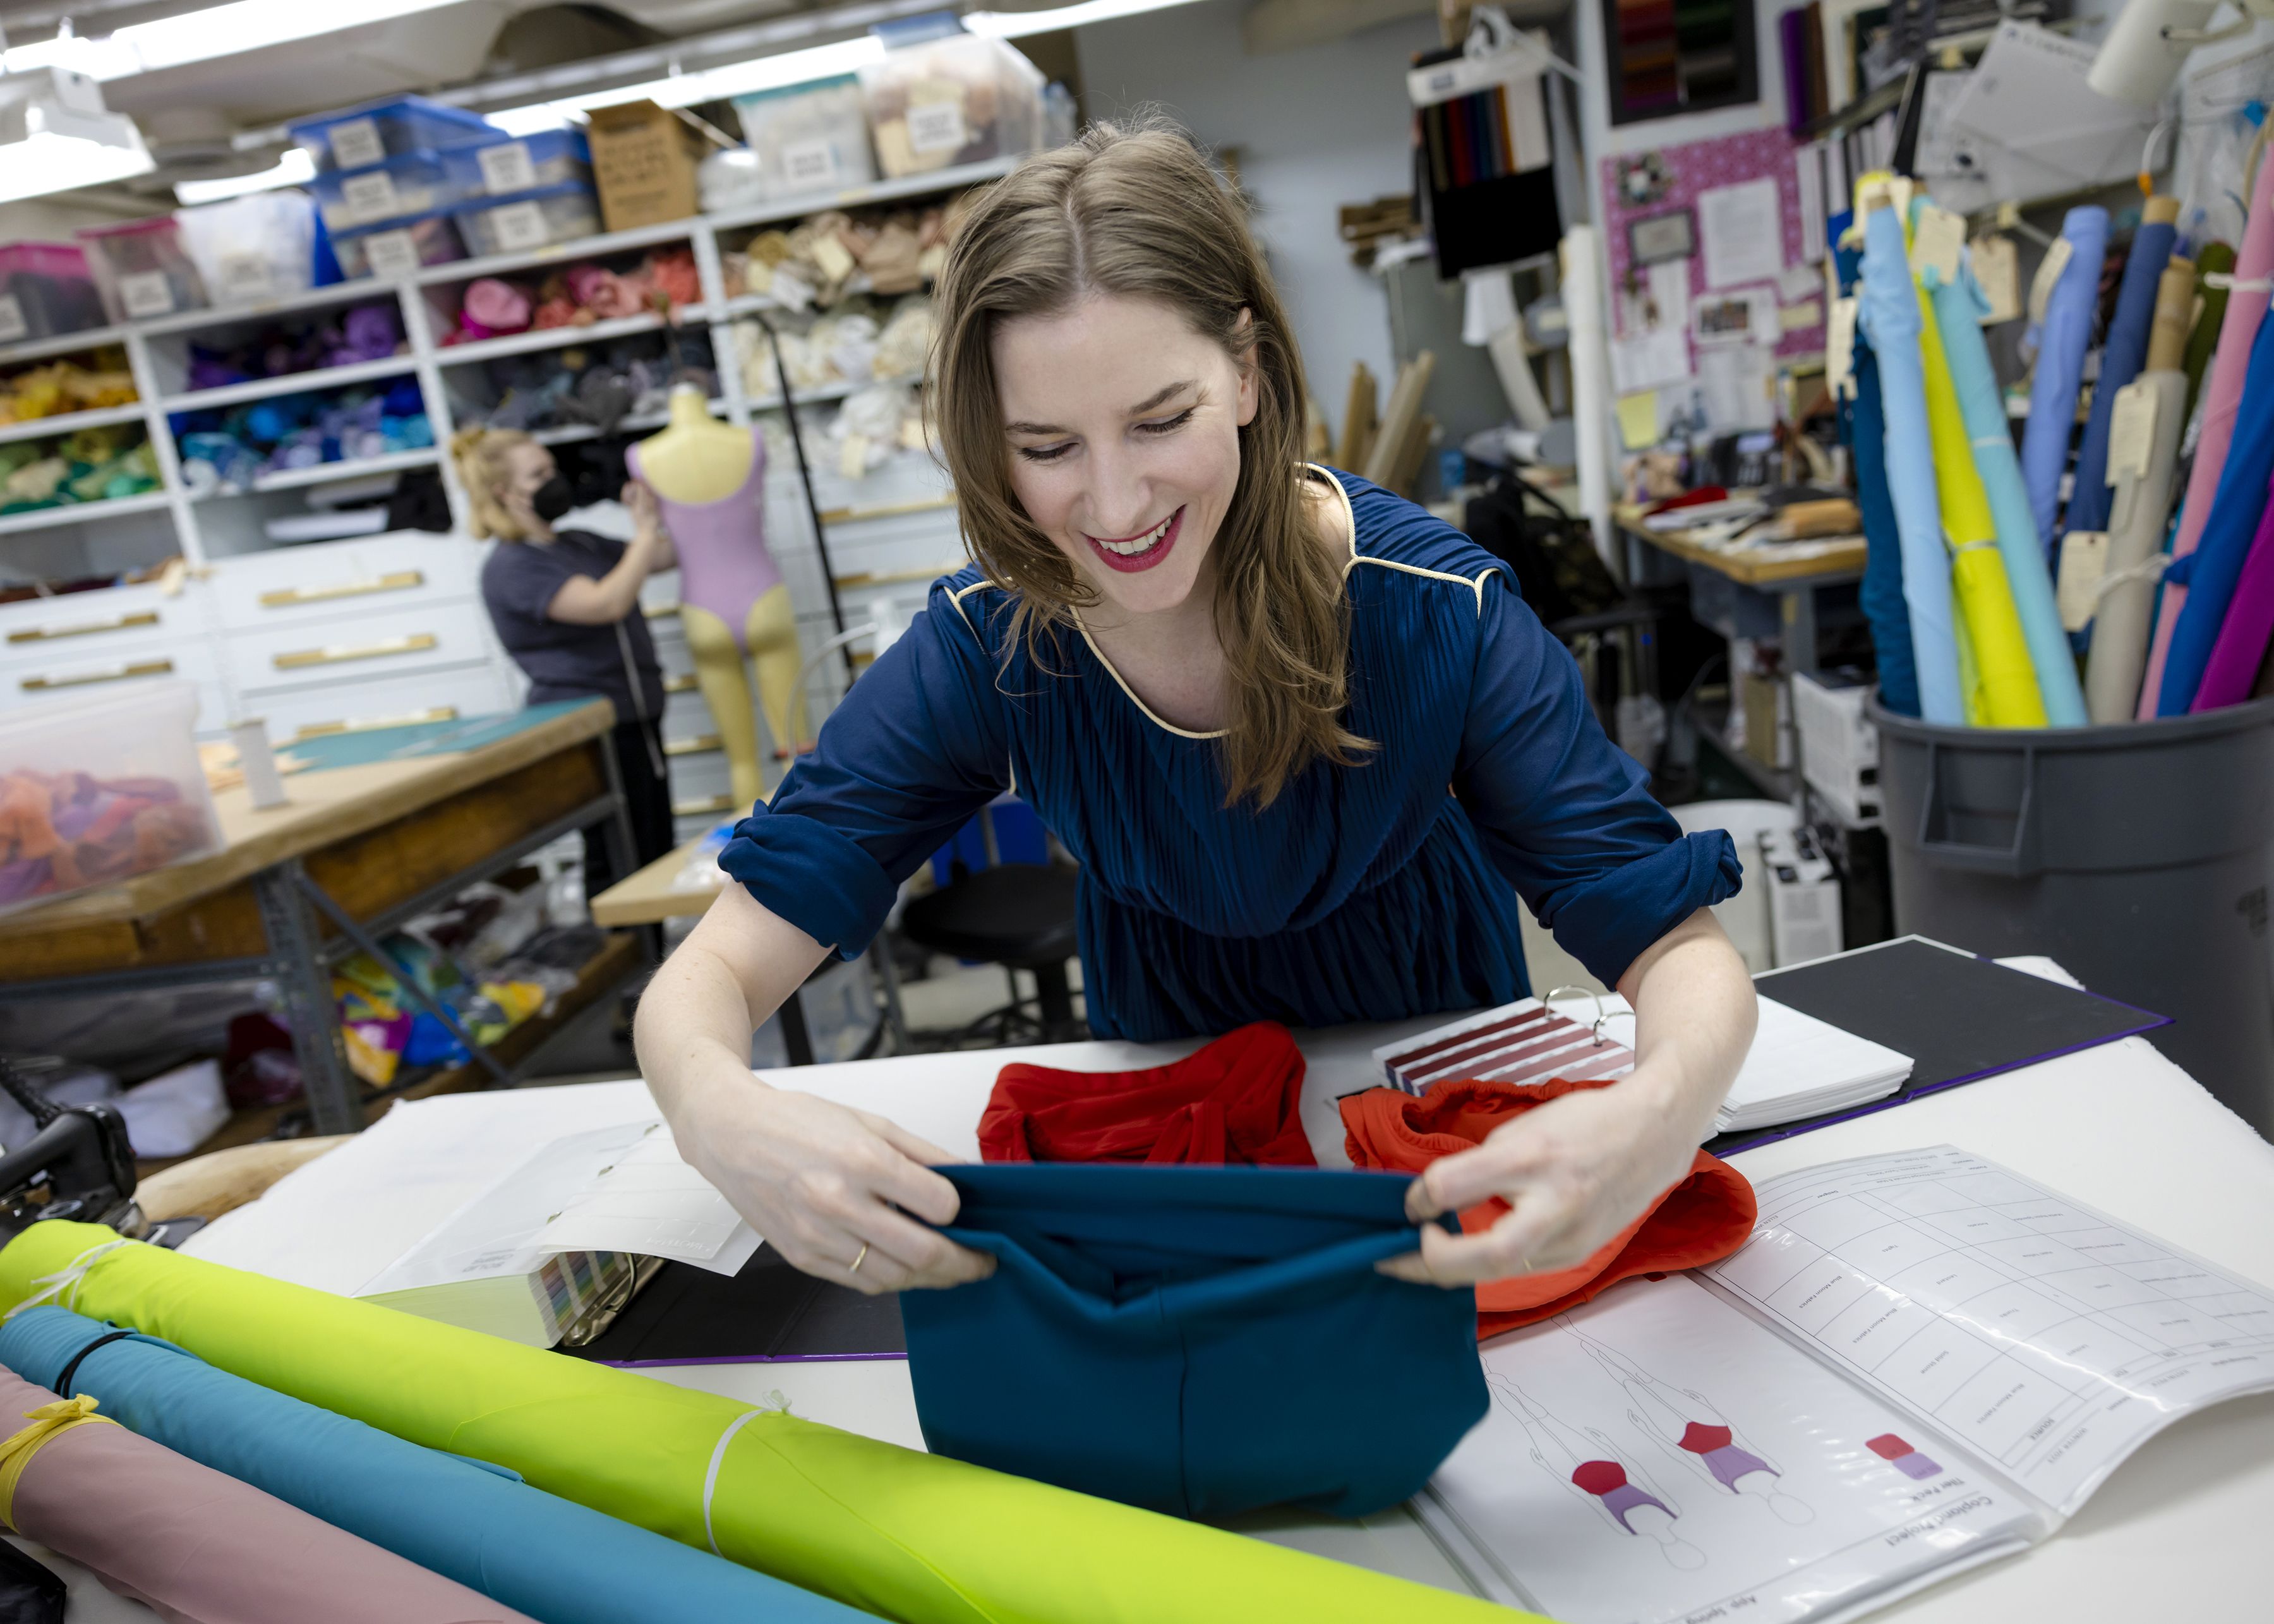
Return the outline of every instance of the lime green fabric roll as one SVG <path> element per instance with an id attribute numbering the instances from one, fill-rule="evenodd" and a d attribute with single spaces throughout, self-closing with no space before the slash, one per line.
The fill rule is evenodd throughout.
<path id="1" fill-rule="evenodd" d="M 1953 555 L 1954 593 L 1971 644 L 1981 719 L 1992 727 L 2045 727 L 2049 722 L 1998 542 L 1992 515 L 1942 345 L 1932 300 L 1919 286 L 1922 352 L 1930 432 L 1943 524 Z M 1977 709 L 1969 698 L 1969 720 Z"/>
<path id="2" fill-rule="evenodd" d="M 1239 1536 L 894 1446 L 775 1412 L 117 1238 L 103 1227 L 53 1221 L 33 1224 L 0 1251 L 0 1303 L 37 1297 L 175 1342 L 226 1372 L 416 1442 L 511 1469 L 536 1486 L 905 1624 L 1235 1624 L 1282 1616 L 1329 1624 L 1419 1620 L 1426 1624 L 1506 1624 L 1526 1614 Z"/>

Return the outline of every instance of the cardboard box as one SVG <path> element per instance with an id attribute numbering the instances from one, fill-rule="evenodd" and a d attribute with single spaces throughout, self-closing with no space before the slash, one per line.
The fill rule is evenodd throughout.
<path id="1" fill-rule="evenodd" d="M 588 133 L 593 173 L 606 230 L 615 232 L 678 221 L 698 214 L 697 168 L 709 149 L 704 139 L 674 112 L 644 100 L 590 110 Z"/>

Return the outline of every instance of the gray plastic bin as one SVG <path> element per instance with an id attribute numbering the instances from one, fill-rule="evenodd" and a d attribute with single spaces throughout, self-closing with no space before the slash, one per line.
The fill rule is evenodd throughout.
<path id="1" fill-rule="evenodd" d="M 1870 710 L 1882 737 L 1880 771 L 1897 929 L 1986 955 L 2048 954 L 2092 990 L 2173 1018 L 2176 1024 L 2150 1034 L 2156 1045 L 2264 1135 L 2274 1138 L 2274 972 L 2268 937 L 2270 883 L 2274 884 L 2274 698 L 2185 718 L 2074 729 L 2013 730 L 1939 726 L 1886 713 L 1874 700 Z"/>

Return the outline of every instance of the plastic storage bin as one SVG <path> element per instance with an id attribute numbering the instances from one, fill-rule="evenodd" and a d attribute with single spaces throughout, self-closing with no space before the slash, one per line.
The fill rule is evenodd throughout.
<path id="1" fill-rule="evenodd" d="M 287 130 L 294 143 L 309 153 L 320 170 L 357 170 L 381 163 L 390 157 L 429 149 L 439 151 L 495 136 L 495 127 L 476 114 L 418 97 L 407 95 L 290 124 Z"/>
<path id="2" fill-rule="evenodd" d="M 571 183 L 535 191 L 513 199 L 487 200 L 457 207 L 453 212 L 469 254 L 478 258 L 535 251 L 560 243 L 597 234 L 601 227 L 597 197 L 591 186 Z"/>
<path id="3" fill-rule="evenodd" d="M 0 246 L 0 344 L 49 337 L 103 325 L 104 306 L 80 248 L 63 244 L 22 243 Z"/>
<path id="4" fill-rule="evenodd" d="M 335 233 L 331 243 L 345 280 L 411 276 L 421 267 L 457 261 L 466 254 L 454 216 L 445 210 L 390 221 L 362 229 Z"/>
<path id="5" fill-rule="evenodd" d="M 757 158 L 757 188 L 760 203 L 828 194 L 875 181 L 865 102 L 858 78 L 850 75 L 747 95 L 734 100 L 746 143 Z"/>
<path id="6" fill-rule="evenodd" d="M 319 173 L 312 186 L 325 225 L 334 234 L 449 208 L 472 193 L 437 151 L 423 150 L 394 156 L 378 165 L 355 171 Z"/>
<path id="7" fill-rule="evenodd" d="M 132 692 L 14 704 L 0 714 L 0 795 L 11 811 L 0 843 L 0 914 L 217 851 L 223 842 L 192 735 L 200 696 L 187 681 L 138 684 Z"/>
<path id="8" fill-rule="evenodd" d="M 1040 141 L 1044 79 L 1039 70 L 1006 41 L 958 32 L 890 49 L 883 61 L 859 70 L 878 166 L 886 177 L 910 176 L 1032 150 Z"/>
<path id="9" fill-rule="evenodd" d="M 548 131 L 513 139 L 495 131 L 478 143 L 446 151 L 440 157 L 461 200 L 486 197 L 503 198 L 568 183 L 591 184 L 590 146 L 582 131 Z"/>
<path id="10" fill-rule="evenodd" d="M 215 305 L 255 304 L 305 291 L 312 286 L 316 222 L 313 200 L 305 191 L 284 190 L 255 193 L 177 213 L 184 244 Z"/>
<path id="11" fill-rule="evenodd" d="M 75 235 L 86 248 L 109 318 L 116 321 L 148 319 L 208 307 L 209 298 L 204 281 L 184 246 L 177 220 L 171 214 L 79 230 Z"/>

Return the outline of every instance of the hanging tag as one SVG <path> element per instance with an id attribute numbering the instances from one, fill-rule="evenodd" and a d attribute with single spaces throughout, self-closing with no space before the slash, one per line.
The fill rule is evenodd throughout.
<path id="1" fill-rule="evenodd" d="M 1960 256 L 1965 242 L 1964 217 L 1929 203 L 1919 210 L 1913 234 L 1910 264 L 1913 274 L 1923 278 L 1931 268 L 1944 286 L 1954 283 L 1959 276 Z"/>
<path id="2" fill-rule="evenodd" d="M 1976 238 L 1971 244 L 1972 263 L 1975 275 L 1984 294 L 1989 308 L 1979 319 L 1982 326 L 1994 325 L 2015 319 L 2022 313 L 2019 285 L 2017 249 L 2012 238 L 1998 234 Z"/>
<path id="3" fill-rule="evenodd" d="M 2029 321 L 2033 325 L 2043 324 L 2052 293 L 2073 255 L 2073 246 L 2066 237 L 2057 238 L 2048 249 L 2031 285 L 2028 306 Z"/>
<path id="4" fill-rule="evenodd" d="M 1854 380 L 1855 342 L 1858 307 L 1857 298 L 1850 297 L 1834 301 L 1827 326 L 1826 357 L 1826 386 L 1836 397 L 1853 398 L 1855 393 Z"/>
<path id="5" fill-rule="evenodd" d="M 2113 487 L 2127 474 L 2135 479 L 2145 479 L 2149 471 L 2157 418 L 2157 399 L 2154 390 L 2137 380 L 2117 392 L 2111 414 L 2105 481 Z"/>
<path id="6" fill-rule="evenodd" d="M 2092 620 L 2097 605 L 2100 583 L 2105 572 L 2110 538 L 2105 531 L 2072 531 L 2063 538 L 2056 600 L 2063 625 L 2069 633 L 2082 632 Z"/>

